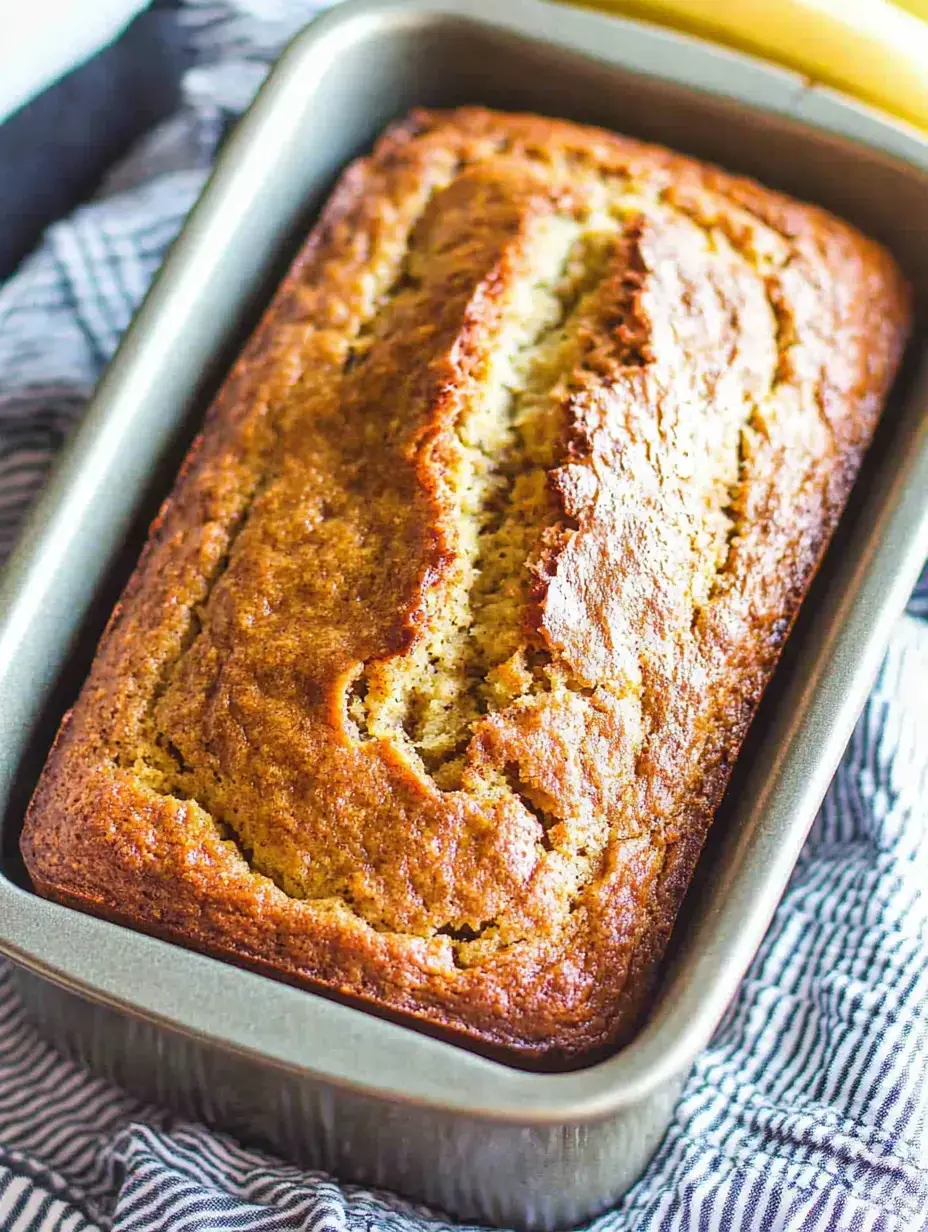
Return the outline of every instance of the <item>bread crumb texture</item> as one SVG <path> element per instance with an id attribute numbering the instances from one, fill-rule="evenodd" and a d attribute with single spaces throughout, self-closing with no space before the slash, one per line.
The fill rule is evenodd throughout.
<path id="1" fill-rule="evenodd" d="M 903 348 L 908 296 L 888 255 L 832 216 L 658 148 L 557 121 L 470 110 L 410 116 L 349 170 L 213 408 L 104 637 L 89 680 L 49 762 L 27 820 L 22 850 L 42 892 L 274 973 L 407 1015 L 524 1063 L 574 1065 L 623 1040 L 642 1017 L 674 916 L 752 714 L 853 479 Z"/>

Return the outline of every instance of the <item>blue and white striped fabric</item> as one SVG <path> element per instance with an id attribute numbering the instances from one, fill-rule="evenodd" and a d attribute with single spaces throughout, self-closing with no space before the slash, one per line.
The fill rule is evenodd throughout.
<path id="1" fill-rule="evenodd" d="M 897 628 L 882 671 L 767 938 L 731 1009 L 685 1088 L 674 1122 L 648 1171 L 617 1209 L 595 1222 L 597 1232 L 653 1232 L 658 1229 L 901 1232 L 928 1226 L 928 740 L 928 576 Z M 276 50 L 316 7 L 314 0 L 190 0 L 180 11 L 198 58 L 186 81 L 186 106 L 115 170 L 95 202 L 50 229 L 41 248 L 0 292 L 0 558 L 10 549 L 23 510 L 42 484 L 50 458 L 74 421 L 202 183 L 226 119 L 243 109 Z M 137 1101 L 59 1058 L 26 1023 L 6 970 L 0 965 L 0 1230 L 288 1229 L 423 1232 L 454 1226 L 403 1201 L 301 1171 Z"/>

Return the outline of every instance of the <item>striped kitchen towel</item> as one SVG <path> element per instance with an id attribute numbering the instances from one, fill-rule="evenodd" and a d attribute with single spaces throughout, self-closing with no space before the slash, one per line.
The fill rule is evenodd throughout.
<path id="1" fill-rule="evenodd" d="M 928 1228 L 928 726 L 928 584 L 926 577 L 894 634 L 881 673 L 766 940 L 729 1012 L 684 1089 L 673 1123 L 649 1169 L 620 1205 L 591 1225 L 600 1232 L 649 1232 L 660 1229 L 900 1232 Z M 0 558 L 9 551 L 22 516 L 198 192 L 227 121 L 244 108 L 284 40 L 318 7 L 312 0 L 188 0 L 178 8 L 196 57 L 185 81 L 184 107 L 113 170 L 96 201 L 51 228 L 40 248 L 0 292 Z M 0 1229 L 38 1229 L 292 1229 L 412 1232 L 450 1228 L 440 1214 L 289 1166 L 205 1128 L 141 1103 L 56 1056 L 25 1020 L 7 971 L 0 965 Z"/>

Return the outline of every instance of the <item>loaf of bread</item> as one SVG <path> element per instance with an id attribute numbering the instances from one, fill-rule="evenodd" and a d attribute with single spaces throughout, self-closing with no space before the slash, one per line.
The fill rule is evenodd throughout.
<path id="1" fill-rule="evenodd" d="M 86 686 L 63 724 L 28 813 L 21 850 L 40 894 L 414 1023 L 518 1064 L 565 1068 L 587 1062 L 627 1039 L 646 1013 L 660 957 L 732 765 L 797 609 L 845 501 L 898 364 L 908 326 L 909 295 L 885 251 L 827 213 L 660 148 L 562 121 L 470 109 L 412 114 L 347 171 L 251 341 L 220 391 L 105 633 Z"/>

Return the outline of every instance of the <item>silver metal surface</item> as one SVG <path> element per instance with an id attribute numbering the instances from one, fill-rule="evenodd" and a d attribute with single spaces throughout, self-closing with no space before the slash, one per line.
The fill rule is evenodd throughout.
<path id="1" fill-rule="evenodd" d="M 757 722 L 699 870 L 652 1018 L 630 1046 L 601 1064 L 571 1074 L 543 1075 L 516 1070 L 379 1018 L 41 900 L 28 890 L 15 854 L 19 823 L 57 720 L 75 689 L 143 518 L 166 489 L 177 450 L 336 173 L 391 118 L 414 106 L 477 102 L 592 121 L 690 151 L 827 205 L 891 245 L 928 310 L 928 143 L 913 131 L 763 63 L 655 28 L 527 0 L 471 0 L 463 17 L 455 0 L 351 0 L 315 22 L 289 49 L 225 149 L 215 173 L 110 367 L 0 583 L 0 803 L 4 810 L 0 883 L 0 949 L 19 963 L 18 980 L 29 1010 L 57 1045 L 136 1090 L 341 1176 L 390 1186 L 468 1218 L 541 1229 L 577 1222 L 612 1203 L 640 1174 L 665 1128 L 682 1081 L 730 1001 L 765 931 L 872 680 L 886 640 L 928 550 L 928 375 L 917 344 Z"/>

